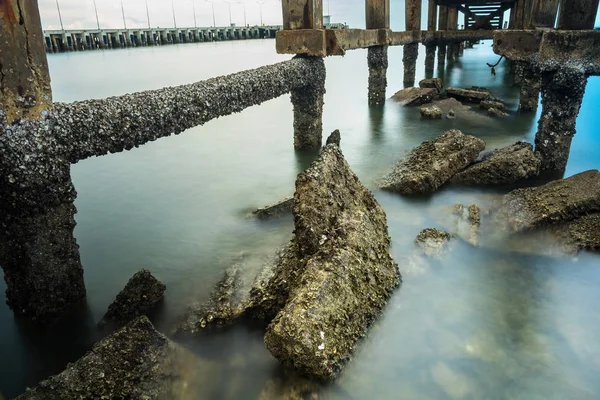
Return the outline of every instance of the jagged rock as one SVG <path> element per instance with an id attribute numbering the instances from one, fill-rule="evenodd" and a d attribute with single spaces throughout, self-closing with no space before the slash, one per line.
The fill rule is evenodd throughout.
<path id="1" fill-rule="evenodd" d="M 103 326 L 112 321 L 118 325 L 123 325 L 144 314 L 151 310 L 161 300 L 167 287 L 159 281 L 146 269 L 143 269 L 138 272 L 129 280 L 124 288 L 117 296 L 115 300 L 109 307 L 107 312 L 104 316 L 99 325 Z"/>
<path id="2" fill-rule="evenodd" d="M 433 106 L 429 107 L 424 106 L 420 108 L 420 113 L 423 118 L 430 119 L 441 119 L 442 117 L 442 110 L 438 107 L 437 106 Z"/>
<path id="3" fill-rule="evenodd" d="M 450 119 L 454 119 L 456 118 L 456 114 L 454 110 L 455 109 L 450 109 L 447 114 L 447 118 Z"/>
<path id="4" fill-rule="evenodd" d="M 503 197 L 502 202 L 496 214 L 497 222 L 512 232 L 520 232 L 571 221 L 582 216 L 593 213 L 600 212 L 600 172 L 596 170 L 589 170 L 565 179 L 554 181 L 540 187 L 520 189 L 514 190 Z"/>
<path id="5" fill-rule="evenodd" d="M 147 318 L 142 316 L 94 345 L 91 351 L 75 362 L 68 365 L 64 371 L 43 381 L 17 398 L 17 400 L 69 400 L 92 399 L 172 399 L 181 398 L 187 387 L 195 384 L 200 377 L 192 375 L 196 369 L 192 366 L 197 360 L 191 353 L 177 345 L 155 330 Z"/>
<path id="6" fill-rule="evenodd" d="M 326 141 L 326 145 L 333 144 L 337 144 L 335 145 L 340 146 L 341 139 L 341 135 L 340 131 L 336 129 L 336 130 L 332 132 L 330 136 L 328 137 Z"/>
<path id="7" fill-rule="evenodd" d="M 438 92 L 438 93 L 442 91 L 443 86 L 443 82 L 441 78 L 433 78 L 429 79 L 424 79 L 419 82 L 419 87 L 422 88 L 435 88 Z"/>
<path id="8" fill-rule="evenodd" d="M 478 88 L 474 87 L 470 89 L 464 89 L 460 88 L 448 87 L 446 90 L 446 94 L 450 97 L 456 98 L 458 100 L 462 102 L 480 103 L 482 101 L 487 100 L 491 97 L 490 92 L 483 88 Z"/>
<path id="9" fill-rule="evenodd" d="M 403 106 L 414 106 L 423 104 L 432 101 L 438 93 L 437 89 L 433 88 L 424 88 L 410 87 L 399 91 L 391 97 L 396 101 Z"/>
<path id="10" fill-rule="evenodd" d="M 400 160 L 391 173 L 380 180 L 380 186 L 384 189 L 407 195 L 424 194 L 433 192 L 445 183 L 457 173 L 465 168 L 476 159 L 478 155 L 485 147 L 485 142 L 472 136 L 468 136 L 457 130 L 449 130 L 433 141 L 426 141 L 411 151 L 404 159 Z"/>
<path id="11" fill-rule="evenodd" d="M 496 108 L 490 108 L 486 111 L 489 116 L 496 117 L 504 117 L 508 116 L 508 113 Z"/>
<path id="12" fill-rule="evenodd" d="M 560 225 L 553 229 L 553 233 L 559 240 L 560 245 L 566 253 L 576 253 L 580 250 L 600 250 L 600 213 L 592 213 L 594 214 L 585 215 L 572 221 Z"/>
<path id="13" fill-rule="evenodd" d="M 473 165 L 455 175 L 452 179 L 453 183 L 468 185 L 482 185 L 509 184 L 538 175 L 540 171 L 541 161 L 540 157 L 533 152 L 533 145 L 523 142 L 518 143 L 493 151 L 480 160 L 476 161 Z"/>
<path id="14" fill-rule="evenodd" d="M 379 315 L 393 291 L 400 284 L 400 275 L 397 266 L 389 254 L 390 239 L 388 235 L 385 213 L 368 189 L 363 186 L 350 168 L 337 145 L 329 144 L 323 148 L 319 156 L 309 169 L 299 175 L 296 184 L 294 213 L 295 225 L 295 237 L 290 244 L 288 256 L 281 259 L 292 266 L 287 287 L 289 291 L 285 305 L 267 328 L 265 342 L 267 349 L 284 364 L 319 379 L 326 380 L 336 377 L 355 349 L 357 342 Z"/>
<path id="15" fill-rule="evenodd" d="M 283 215 L 290 214 L 292 210 L 293 206 L 293 197 L 286 197 L 286 198 L 276 203 L 255 210 L 252 214 L 259 219 L 264 220 L 279 217 Z"/>
<path id="16" fill-rule="evenodd" d="M 494 108 L 501 111 L 505 112 L 505 104 L 499 101 L 491 100 L 483 100 L 479 105 L 481 109 L 490 110 L 488 109 Z"/>
<path id="17" fill-rule="evenodd" d="M 438 257 L 447 249 L 451 239 L 452 239 L 452 235 L 446 232 L 438 230 L 434 228 L 427 228 L 420 232 L 417 236 L 415 243 L 421 254 L 430 257 Z"/>

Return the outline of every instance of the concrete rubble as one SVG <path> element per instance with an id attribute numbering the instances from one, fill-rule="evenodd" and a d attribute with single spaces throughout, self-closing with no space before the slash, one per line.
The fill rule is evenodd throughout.
<path id="1" fill-rule="evenodd" d="M 485 100 L 488 100 L 491 96 L 490 92 L 486 89 L 482 88 L 473 87 L 470 89 L 457 88 L 453 87 L 448 87 L 446 90 L 446 94 L 450 97 L 456 98 L 458 100 L 462 102 L 479 103 Z"/>
<path id="2" fill-rule="evenodd" d="M 441 93 L 443 88 L 443 80 L 440 78 L 432 78 L 428 79 L 424 79 L 419 82 L 419 87 L 422 88 L 433 88 L 437 89 L 438 93 Z"/>
<path id="3" fill-rule="evenodd" d="M 392 96 L 392 100 L 396 101 L 402 106 L 415 106 L 420 105 L 431 102 L 438 94 L 437 89 L 433 88 L 424 88 L 411 87 L 400 90 Z"/>
<path id="4" fill-rule="evenodd" d="M 422 106 L 420 109 L 420 113 L 423 118 L 428 119 L 442 119 L 442 110 L 438 107 L 434 105 L 435 106 L 426 107 L 428 106 Z"/>
<path id="5" fill-rule="evenodd" d="M 433 141 L 427 141 L 416 147 L 405 157 L 399 161 L 391 172 L 380 180 L 379 185 L 382 189 L 400 193 L 404 195 L 415 195 L 432 193 L 453 177 L 457 173 L 461 171 L 474 161 L 485 147 L 485 141 L 465 134 L 457 130 L 449 130 Z"/>
<path id="6" fill-rule="evenodd" d="M 540 171 L 541 159 L 538 154 L 534 153 L 532 145 L 524 142 L 517 142 L 517 143 L 491 152 L 486 154 L 466 169 L 456 174 L 452 179 L 453 183 L 465 185 L 487 185 L 510 184 L 538 175 Z"/>
<path id="7" fill-rule="evenodd" d="M 166 286 L 155 278 L 148 270 L 143 269 L 138 272 L 129 280 L 124 288 L 117 296 L 114 302 L 110 304 L 107 312 L 104 316 L 99 325 L 103 326 L 111 322 L 121 326 L 146 313 L 156 306 L 163 298 Z"/>
<path id="8" fill-rule="evenodd" d="M 252 212 L 252 215 L 261 220 L 266 220 L 280 217 L 287 214 L 291 214 L 293 206 L 293 197 L 291 196 L 283 199 L 277 202 L 267 206 L 259 208 Z"/>
<path id="9" fill-rule="evenodd" d="M 433 228 L 427 228 L 420 232 L 415 239 L 415 243 L 420 254 L 429 257 L 440 257 L 449 247 L 450 242 L 453 237 L 450 233 Z"/>

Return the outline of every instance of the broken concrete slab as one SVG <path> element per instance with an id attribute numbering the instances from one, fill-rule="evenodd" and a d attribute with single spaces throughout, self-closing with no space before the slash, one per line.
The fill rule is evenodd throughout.
<path id="1" fill-rule="evenodd" d="M 487 110 L 494 108 L 501 111 L 505 111 L 505 105 L 503 102 L 494 100 L 484 100 L 479 103 L 479 107 L 482 109 Z"/>
<path id="2" fill-rule="evenodd" d="M 37 386 L 18 396 L 16 400 L 68 400 L 91 399 L 168 399 L 183 398 L 182 394 L 200 378 L 192 376 L 196 368 L 189 367 L 198 360 L 185 349 L 175 344 L 157 331 L 146 317 L 142 316 L 94 345 L 90 351 L 77 361 L 68 365 L 64 371 L 41 382 Z"/>
<path id="3" fill-rule="evenodd" d="M 392 96 L 392 100 L 394 100 L 403 106 L 414 106 L 421 105 L 426 103 L 431 102 L 438 93 L 437 89 L 433 88 L 424 88 L 410 87 L 401 90 Z"/>
<path id="4" fill-rule="evenodd" d="M 502 118 L 508 116 L 508 113 L 505 112 L 499 109 L 495 108 L 492 107 L 487 110 L 487 114 L 492 117 Z"/>
<path id="5" fill-rule="evenodd" d="M 488 100 L 491 96 L 490 92 L 487 89 L 474 87 L 470 89 L 466 89 L 451 87 L 446 88 L 446 94 L 450 97 L 456 98 L 458 100 L 462 102 L 479 103 L 484 100 Z"/>
<path id="6" fill-rule="evenodd" d="M 338 146 L 329 143 L 309 169 L 297 176 L 294 212 L 295 222 L 295 237 L 291 244 L 290 260 L 295 266 L 286 303 L 268 327 L 265 336 L 266 348 L 284 364 L 316 378 L 326 380 L 335 378 L 351 356 L 358 342 L 381 312 L 392 292 L 400 283 L 399 271 L 389 252 L 390 239 L 388 233 L 385 213 L 370 191 L 362 185 L 345 160 Z"/>
<path id="7" fill-rule="evenodd" d="M 440 257 L 442 253 L 446 251 L 453 236 L 449 233 L 433 228 L 427 228 L 420 232 L 415 239 L 415 243 L 420 253 L 425 256 L 430 257 Z"/>
<path id="8" fill-rule="evenodd" d="M 512 232 L 521 232 L 565 222 L 571 221 L 584 215 L 593 213 L 600 212 L 600 170 L 589 170 L 568 178 L 554 181 L 542 186 L 515 190 L 504 196 L 496 215 L 497 223 Z"/>
<path id="9" fill-rule="evenodd" d="M 474 161 L 485 147 L 485 141 L 471 136 L 465 135 L 458 130 L 449 130 L 433 141 L 426 141 L 414 149 L 394 167 L 393 171 L 381 179 L 379 184 L 382 189 L 396 192 L 406 195 L 412 195 L 432 193 L 453 177 L 457 173 L 461 171 Z"/>
<path id="10" fill-rule="evenodd" d="M 439 94 L 442 91 L 443 87 L 443 80 L 440 78 L 432 78 L 428 79 L 424 79 L 419 82 L 419 87 L 422 88 L 436 88 Z"/>
<path id="11" fill-rule="evenodd" d="M 142 269 L 130 278 L 123 290 L 117 296 L 115 300 L 109 307 L 107 312 L 99 324 L 101 327 L 111 322 L 119 326 L 123 325 L 142 315 L 144 315 L 157 305 L 163 298 L 166 286 L 155 278 L 148 270 Z"/>
<path id="12" fill-rule="evenodd" d="M 270 205 L 260 208 L 259 208 L 252 212 L 252 215 L 261 220 L 266 220 L 280 217 L 284 215 L 291 214 L 293 206 L 293 195 Z"/>
<path id="13" fill-rule="evenodd" d="M 420 112 L 421 116 L 425 119 L 441 119 L 442 117 L 442 111 L 439 107 L 435 106 L 428 107 L 424 106 L 420 108 Z"/>
<path id="14" fill-rule="evenodd" d="M 456 174 L 451 181 L 454 183 L 465 185 L 487 185 L 510 184 L 538 175 L 540 171 L 541 161 L 540 157 L 533 152 L 533 145 L 523 142 L 517 142 L 516 144 L 499 149 L 487 154 L 463 171 Z"/>

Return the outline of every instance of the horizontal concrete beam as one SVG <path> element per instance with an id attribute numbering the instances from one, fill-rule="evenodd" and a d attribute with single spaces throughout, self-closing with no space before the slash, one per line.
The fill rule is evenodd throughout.
<path id="1" fill-rule="evenodd" d="M 562 31 L 551 30 L 543 31 L 494 31 L 494 51 L 498 54 L 503 55 L 512 60 L 533 63 L 543 71 L 550 71 L 559 69 L 566 66 L 582 70 L 589 75 L 600 75 L 600 30 Z"/>
<path id="2" fill-rule="evenodd" d="M 307 30 L 285 30 L 277 32 L 276 41 L 276 49 L 279 54 L 302 54 L 316 56 L 344 55 L 347 50 L 366 48 L 377 46 L 391 46 L 404 45 L 416 43 L 433 44 L 489 39 L 493 39 L 493 31 L 484 30 L 472 31 L 461 30 L 443 31 L 407 31 L 395 32 L 388 29 L 324 29 Z"/>

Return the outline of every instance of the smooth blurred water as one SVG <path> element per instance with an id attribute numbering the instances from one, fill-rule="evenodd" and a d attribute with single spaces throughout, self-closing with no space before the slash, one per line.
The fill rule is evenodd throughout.
<path id="1" fill-rule="evenodd" d="M 249 278 L 264 258 L 288 240 L 294 226 L 290 217 L 266 223 L 247 219 L 247 212 L 293 193 L 296 174 L 309 165 L 314 156 L 293 151 L 292 107 L 288 95 L 128 152 L 86 160 L 73 166 L 72 175 L 78 194 L 77 234 L 88 293 L 86 310 L 64 323 L 42 333 L 15 319 L 3 302 L 0 311 L 0 391 L 11 397 L 81 356 L 100 336 L 94 326 L 129 278 L 141 268 L 148 268 L 167 285 L 165 302 L 151 318 L 159 330 L 168 332 L 189 302 L 205 299 L 223 272 L 240 253 L 250 256 Z M 430 197 L 416 200 L 376 191 L 375 195 L 387 213 L 393 253 L 405 280 L 336 385 L 321 388 L 320 397 L 368 399 L 591 399 L 600 396 L 600 343 L 595 334 L 600 327 L 600 290 L 600 257 L 586 253 L 574 259 L 524 255 L 499 249 L 477 249 L 458 243 L 442 262 L 415 266 L 411 260 L 414 238 L 422 228 L 439 227 L 448 207 L 456 203 L 485 205 L 494 194 L 484 190 L 447 188 Z M 489 150 L 521 140 L 533 141 L 537 115 L 516 113 L 519 95 L 502 63 L 493 78 L 484 63 L 498 60 L 487 41 L 466 52 L 458 62 L 449 63 L 443 77 L 448 86 L 486 86 L 509 104 L 511 116 L 501 120 L 490 119 L 422 121 L 416 108 L 402 108 L 390 101 L 379 107 L 368 107 L 366 50 L 351 51 L 344 57 L 326 58 L 327 76 L 324 121 L 324 131 L 342 130 L 342 151 L 359 178 L 370 188 L 408 149 L 453 127 L 485 139 Z M 275 53 L 273 40 L 171 46 L 114 51 L 49 55 L 54 100 L 68 102 L 188 83 L 288 59 Z M 196 341 L 192 346 L 211 368 L 201 392 L 189 396 L 200 399 L 256 399 L 268 380 L 281 378 L 281 368 L 264 347 L 261 334 L 241 328 Z M 590 78 L 566 175 L 600 167 L 598 159 L 600 115 L 596 112 L 600 99 L 600 78 Z M 388 97 L 402 87 L 402 47 L 389 48 Z M 420 49 L 417 80 L 423 78 L 424 48 Z"/>

